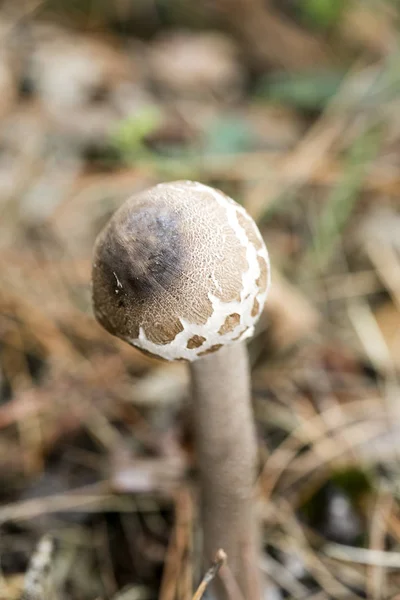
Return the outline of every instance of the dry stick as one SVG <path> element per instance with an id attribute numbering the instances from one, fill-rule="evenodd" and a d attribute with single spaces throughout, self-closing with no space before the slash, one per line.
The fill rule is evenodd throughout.
<path id="1" fill-rule="evenodd" d="M 114 597 L 118 592 L 118 584 L 116 579 L 112 556 L 112 552 L 110 548 L 110 539 L 105 519 L 99 524 L 95 537 L 95 542 L 94 549 L 98 558 L 99 563 L 101 567 L 99 575 L 107 595 L 110 598 Z"/>
<path id="2" fill-rule="evenodd" d="M 370 520 L 369 537 L 369 550 L 372 551 L 384 553 L 385 545 L 385 540 L 387 533 L 387 521 L 391 511 L 393 503 L 393 496 L 385 490 L 379 490 L 375 506 Z M 384 565 L 373 563 L 367 566 L 367 576 L 366 585 L 367 597 L 375 600 L 379 600 L 387 595 L 387 573 Z"/>
<path id="3" fill-rule="evenodd" d="M 337 560 L 329 556 L 325 551 L 325 547 L 322 548 L 323 556 L 319 551 L 319 556 L 325 565 L 335 577 L 347 585 L 350 589 L 363 590 L 365 589 L 365 568 L 362 564 L 358 564 L 350 561 L 346 562 Z"/>
<path id="4" fill-rule="evenodd" d="M 0 506 L 0 524 L 12 521 L 17 522 L 60 511 L 81 511 L 84 507 L 87 512 L 104 510 L 106 506 L 114 505 L 119 503 L 119 499 L 110 492 L 108 481 L 104 481 L 95 484 L 82 487 L 70 493 L 63 493 L 25 500 Z M 133 509 L 128 507 L 130 511 Z"/>
<path id="5" fill-rule="evenodd" d="M 374 566 L 389 569 L 400 570 L 400 553 L 396 551 L 390 551 L 375 549 L 357 547 L 331 542 L 323 546 L 323 551 L 326 556 L 337 561 L 360 564 L 361 565 Z"/>
<path id="6" fill-rule="evenodd" d="M 392 508 L 391 514 L 388 517 L 388 530 L 389 534 L 393 537 L 396 542 L 399 543 L 400 537 L 400 527 L 399 510 L 398 503 L 395 503 Z M 399 563 L 400 561 L 400 553 L 399 556 Z M 400 570 L 400 563 L 398 567 Z"/>
<path id="7" fill-rule="evenodd" d="M 307 597 L 309 589 L 297 579 L 294 573 L 290 569 L 285 567 L 281 563 L 270 556 L 265 554 L 261 559 L 261 567 L 271 580 L 275 582 L 279 587 L 288 592 L 288 595 L 297 600 Z"/>
<path id="8" fill-rule="evenodd" d="M 53 558 L 54 550 L 54 542 L 52 538 L 48 536 L 44 536 L 39 542 L 37 547 L 31 559 L 28 570 L 25 576 L 23 592 L 22 591 L 21 600 L 46 600 L 48 588 L 51 587 L 51 575 L 50 570 Z"/>
<path id="9" fill-rule="evenodd" d="M 178 588 L 177 600 L 190 600 L 193 592 L 193 536 L 194 508 L 192 494 L 188 493 L 185 496 L 184 509 L 185 513 L 184 520 L 184 526 L 185 544 L 182 571 L 179 578 L 177 586 Z"/>
<path id="10" fill-rule="evenodd" d="M 179 492 L 175 505 L 175 526 L 167 552 L 163 576 L 159 596 L 160 600 L 174 600 L 176 596 L 179 572 L 181 567 L 182 561 L 187 543 L 187 514 L 188 516 L 187 506 L 190 501 L 190 495 L 188 489 L 184 489 Z"/>
<path id="11" fill-rule="evenodd" d="M 216 554 L 215 558 L 211 566 L 206 573 L 203 578 L 192 599 L 193 600 L 201 600 L 208 586 L 211 582 L 216 576 L 223 565 L 226 564 L 227 556 L 225 552 L 221 549 L 219 549 Z"/>

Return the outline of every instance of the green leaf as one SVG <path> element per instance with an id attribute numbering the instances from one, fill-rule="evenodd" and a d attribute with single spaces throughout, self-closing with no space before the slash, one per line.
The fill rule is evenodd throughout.
<path id="1" fill-rule="evenodd" d="M 297 108 L 308 110 L 322 110 L 337 92 L 345 74 L 341 72 L 327 71 L 329 72 L 319 72 L 292 74 L 281 74 L 266 78 L 262 80 L 256 92 L 256 96 L 278 103 L 291 105 Z"/>
<path id="2" fill-rule="evenodd" d="M 153 106 L 148 106 L 137 112 L 133 115 L 120 122 L 112 136 L 112 143 L 127 161 L 146 152 L 143 144 L 145 137 L 154 131 L 160 125 L 161 117 L 159 110 Z"/>
<path id="3" fill-rule="evenodd" d="M 320 29 L 327 29 L 337 24 L 340 20 L 346 5 L 344 0 L 302 0 L 299 5 L 302 15 L 310 24 Z"/>
<path id="4" fill-rule="evenodd" d="M 221 154 L 234 154 L 248 151 L 254 148 L 255 141 L 255 137 L 248 124 L 245 120 L 239 117 L 228 116 L 224 116 L 216 119 L 210 128 L 205 134 L 203 150 L 204 155 Z"/>

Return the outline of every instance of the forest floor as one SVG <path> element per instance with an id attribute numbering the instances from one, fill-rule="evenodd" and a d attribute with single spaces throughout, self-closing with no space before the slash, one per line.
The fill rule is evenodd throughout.
<path id="1" fill-rule="evenodd" d="M 0 11 L 0 600 L 57 600 L 190 600 L 202 573 L 197 545 L 196 467 L 188 402 L 188 376 L 185 363 L 168 364 L 149 358 L 103 331 L 92 317 L 90 298 L 91 253 L 96 235 L 118 205 L 131 194 L 161 181 L 190 178 L 219 188 L 242 204 L 258 223 L 271 254 L 273 286 L 250 350 L 260 464 L 256 495 L 262 522 L 262 569 L 268 581 L 266 599 L 400 598 L 400 387 L 400 62 L 397 3 L 329 0 L 286 1 L 230 0 L 196 3 L 187 0 L 114 2 L 2 1 Z M 28 586 L 38 551 L 43 561 L 36 596 Z"/>

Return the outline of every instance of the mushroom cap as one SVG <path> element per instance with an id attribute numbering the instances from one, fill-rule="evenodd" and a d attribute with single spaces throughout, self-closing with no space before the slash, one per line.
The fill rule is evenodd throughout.
<path id="1" fill-rule="evenodd" d="M 188 181 L 178 181 L 157 185 L 130 198 L 116 212 L 96 240 L 92 272 L 94 313 L 98 321 L 111 333 L 146 352 L 168 360 L 180 359 L 192 361 L 218 349 L 222 346 L 251 336 L 265 302 L 270 280 L 270 268 L 268 254 L 259 230 L 244 208 L 223 193 L 200 183 Z"/>

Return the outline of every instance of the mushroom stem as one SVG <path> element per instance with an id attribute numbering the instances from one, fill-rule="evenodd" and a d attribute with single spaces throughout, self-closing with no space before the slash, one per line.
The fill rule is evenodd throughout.
<path id="1" fill-rule="evenodd" d="M 193 388 L 193 410 L 202 503 L 203 555 L 207 565 L 211 562 L 218 549 L 222 548 L 228 556 L 228 565 L 238 584 L 244 598 L 248 600 L 258 600 L 261 596 L 258 563 L 259 548 L 253 497 L 256 465 L 256 439 L 250 400 L 250 372 L 246 346 L 243 342 L 221 348 L 217 353 L 206 356 L 190 364 Z M 223 577 L 218 577 L 213 588 L 218 600 L 227 600 L 228 595 L 223 586 Z"/>

